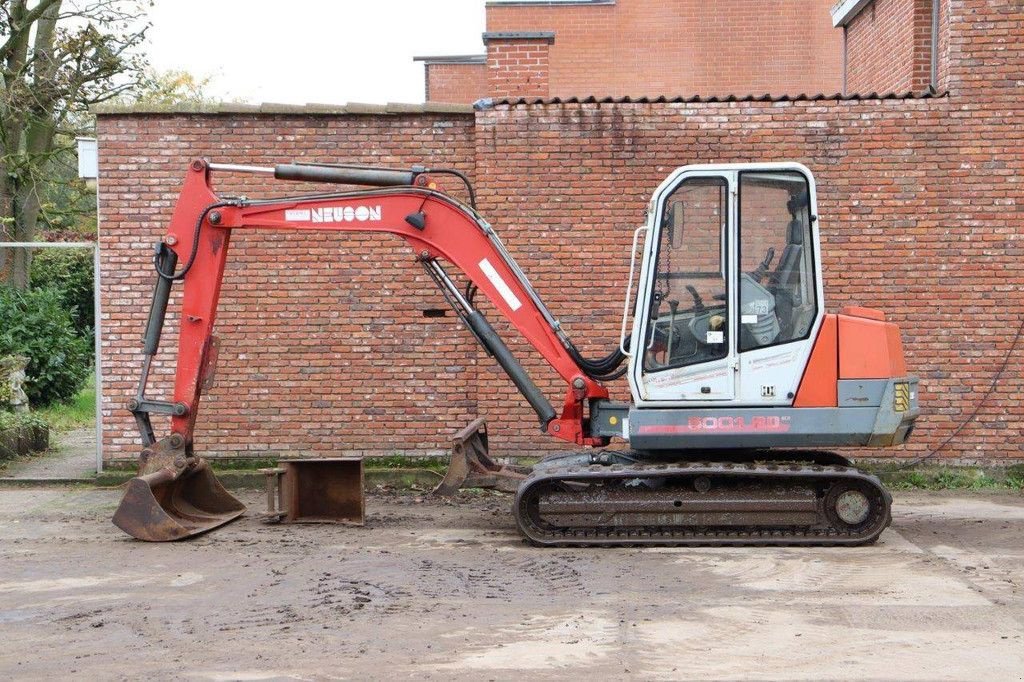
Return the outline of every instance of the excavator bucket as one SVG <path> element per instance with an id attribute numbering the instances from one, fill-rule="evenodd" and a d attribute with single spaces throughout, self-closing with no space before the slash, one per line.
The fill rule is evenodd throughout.
<path id="1" fill-rule="evenodd" d="M 506 465 L 500 465 L 490 458 L 488 451 L 486 425 L 484 419 L 478 418 L 471 423 L 454 437 L 449 467 L 444 477 L 432 493 L 442 496 L 452 496 L 459 488 L 488 488 L 514 493 L 528 474 L 528 468 Z"/>
<path id="2" fill-rule="evenodd" d="M 223 488 L 206 461 L 186 454 L 182 448 L 163 447 L 163 441 L 150 449 L 144 450 L 141 460 L 140 475 L 130 480 L 125 494 L 113 518 L 113 524 L 136 539 L 152 542 L 174 541 L 198 535 L 230 522 L 244 513 L 246 507 Z"/>

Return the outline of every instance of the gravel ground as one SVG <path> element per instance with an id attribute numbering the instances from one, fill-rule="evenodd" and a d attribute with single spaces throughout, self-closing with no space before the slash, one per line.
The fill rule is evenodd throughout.
<path id="1" fill-rule="evenodd" d="M 468 495 L 453 503 L 400 495 L 370 496 L 367 527 L 261 525 L 253 513 L 211 534 L 183 543 L 155 545 L 131 541 L 109 524 L 119 490 L 0 489 L 0 678 L 45 679 L 71 674 L 92 679 L 474 679 L 546 678 L 927 680 L 948 679 L 1019 680 L 1024 669 L 1024 498 L 1018 494 L 897 494 L 894 524 L 874 547 L 837 549 L 536 549 L 521 543 L 508 512 L 510 497 L 492 494 Z M 262 508 L 258 493 L 242 495 L 254 512 Z"/>

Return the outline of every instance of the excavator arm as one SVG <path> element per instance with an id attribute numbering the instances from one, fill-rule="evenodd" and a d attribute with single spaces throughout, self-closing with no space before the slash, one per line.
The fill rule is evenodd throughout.
<path id="1" fill-rule="evenodd" d="M 287 164 L 269 168 L 220 165 L 197 159 L 190 165 L 168 230 L 157 249 L 155 262 L 158 278 L 144 340 L 144 365 L 136 398 L 129 403 L 143 438 L 141 477 L 156 477 L 156 481 L 178 480 L 192 469 L 206 467 L 191 451 L 201 395 L 212 377 L 218 351 L 214 328 L 232 232 L 240 230 L 375 232 L 399 235 L 414 249 L 416 257 L 485 350 L 496 359 L 538 415 L 542 429 L 556 438 L 580 445 L 605 445 L 608 438 L 591 436 L 587 416 L 591 402 L 609 397 L 598 377 L 581 366 L 582 359 L 488 223 L 471 208 L 439 190 L 437 173 L 422 168 L 408 171 L 357 167 Z M 450 278 L 441 262 L 447 262 L 463 272 L 473 288 L 483 294 L 568 385 L 560 414 L 556 412 L 473 302 Z M 273 174 L 277 179 L 355 185 L 373 185 L 374 189 L 265 200 L 220 197 L 211 186 L 211 174 L 221 171 Z M 173 400 L 151 400 L 145 395 L 152 360 L 157 352 L 173 283 L 183 283 Z M 150 422 L 153 414 L 171 416 L 171 434 L 158 440 Z M 589 366 L 609 370 L 617 358 L 608 357 Z M 211 474 L 200 488 L 220 488 Z M 114 522 L 136 537 L 141 535 L 118 522 Z M 131 525 L 132 514 L 124 514 L 121 521 Z"/>
<path id="2" fill-rule="evenodd" d="M 210 185 L 211 169 L 243 170 L 247 167 L 218 166 L 199 160 L 191 164 L 157 263 L 160 276 L 154 309 L 147 332 L 147 355 L 156 350 L 170 282 L 181 280 L 184 287 L 172 412 L 172 432 L 191 441 L 204 381 L 212 372 L 216 354 L 213 330 L 231 235 L 234 230 L 377 232 L 398 235 L 411 245 L 418 259 L 486 350 L 494 355 L 538 414 L 542 428 L 556 438 L 583 445 L 602 445 L 606 440 L 589 438 L 584 418 L 585 401 L 609 397 L 606 388 L 586 373 L 570 355 L 570 344 L 490 225 L 469 208 L 429 185 L 436 184 L 428 172 L 385 171 L 318 166 L 285 165 L 272 169 L 277 178 L 342 183 L 364 182 L 396 185 L 389 188 L 260 201 L 220 198 Z M 555 412 L 482 315 L 452 282 L 441 264 L 442 259 L 457 267 L 569 385 L 560 417 Z"/>

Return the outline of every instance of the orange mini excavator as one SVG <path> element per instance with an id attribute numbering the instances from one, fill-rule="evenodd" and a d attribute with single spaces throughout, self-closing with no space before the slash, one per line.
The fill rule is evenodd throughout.
<path id="1" fill-rule="evenodd" d="M 470 182 L 457 171 L 419 168 L 404 170 L 323 164 L 284 164 L 271 168 L 216 164 L 198 159 L 191 164 L 168 231 L 155 253 L 157 283 L 145 336 L 145 359 L 138 393 L 130 405 L 142 434 L 141 471 L 131 482 L 113 522 L 143 540 L 172 540 L 207 531 L 240 515 L 245 508 L 223 489 L 194 449 L 193 436 L 201 395 L 216 361 L 215 318 L 232 232 L 242 230 L 383 232 L 401 236 L 472 334 L 507 374 L 536 413 L 542 431 L 578 449 L 545 459 L 515 480 L 514 517 L 525 538 L 538 545 L 745 544 L 770 545 L 853 545 L 873 542 L 890 522 L 890 496 L 877 479 L 854 468 L 846 458 L 823 448 L 895 446 L 907 441 L 918 414 L 916 378 L 906 373 L 899 330 L 879 311 L 854 307 L 827 314 L 822 282 L 815 186 L 810 170 L 797 163 L 695 165 L 678 168 L 654 191 L 645 223 L 635 231 L 618 348 L 598 359 L 584 358 L 490 226 L 475 210 Z M 374 187 L 264 200 L 218 196 L 211 187 L 212 173 L 267 173 L 276 179 Z M 549 402 L 473 302 L 483 295 L 566 383 L 560 411 Z M 144 395 L 151 363 L 158 346 L 173 283 L 183 284 L 173 400 L 150 400 Z M 453 175 L 467 183 L 469 205 L 438 189 L 440 178 Z M 605 383 L 624 375 L 628 379 L 632 402 L 611 401 Z M 157 440 L 149 416 L 170 416 L 171 433 Z M 501 474 L 482 448 L 474 462 Z M 468 282 L 457 286 L 442 263 L 458 269 Z M 628 448 L 601 449 L 615 440 L 628 441 Z"/>

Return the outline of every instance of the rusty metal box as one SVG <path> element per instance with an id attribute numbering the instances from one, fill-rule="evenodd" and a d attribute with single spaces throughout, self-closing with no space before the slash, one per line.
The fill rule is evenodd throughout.
<path id="1" fill-rule="evenodd" d="M 263 516 L 264 520 L 271 522 L 302 523 L 337 523 L 363 526 L 365 519 L 364 472 L 362 457 L 342 457 L 338 458 L 309 458 L 280 460 L 276 468 L 262 470 L 266 477 L 267 511 Z"/>

